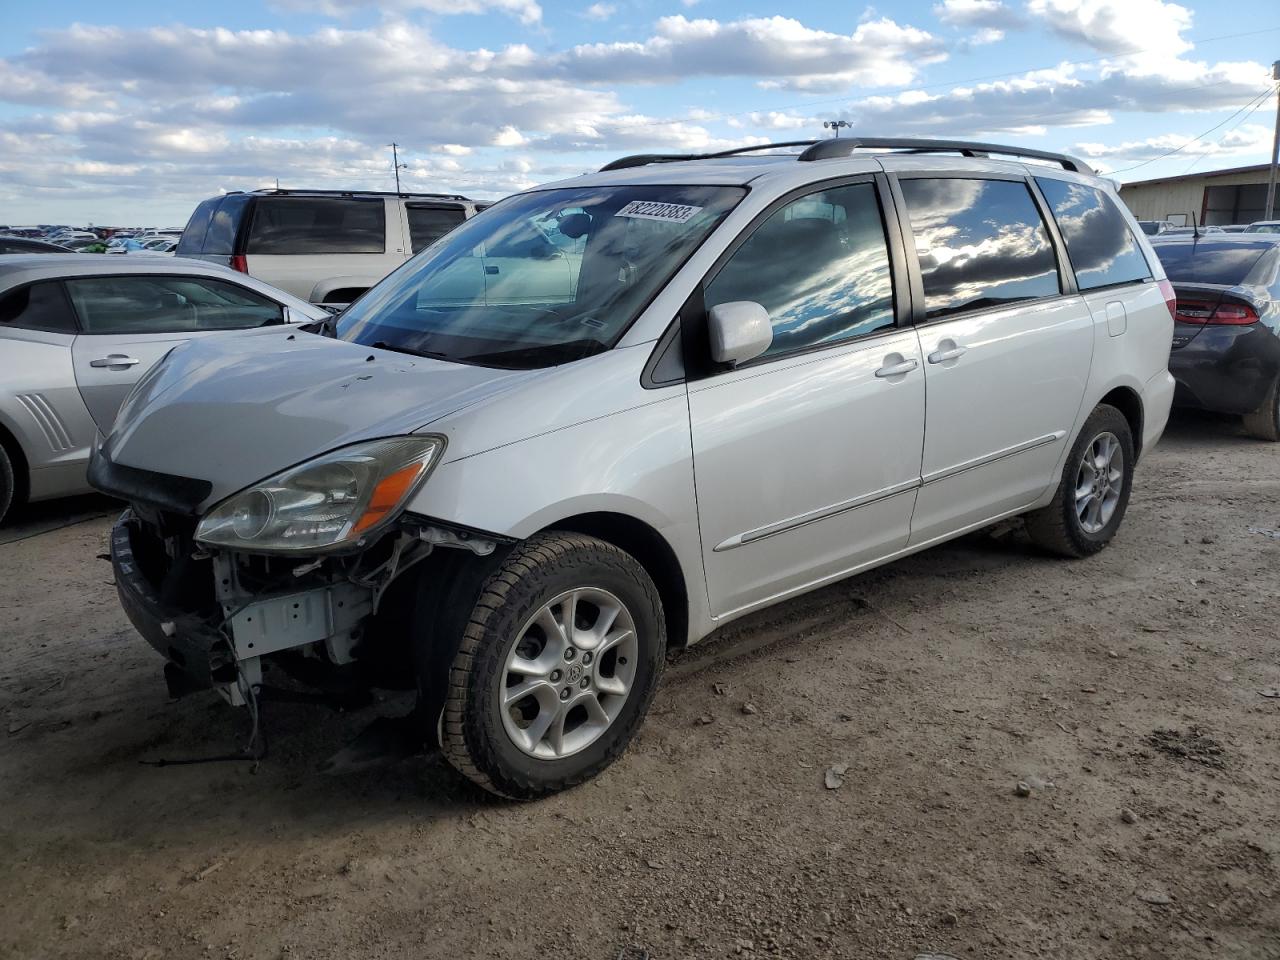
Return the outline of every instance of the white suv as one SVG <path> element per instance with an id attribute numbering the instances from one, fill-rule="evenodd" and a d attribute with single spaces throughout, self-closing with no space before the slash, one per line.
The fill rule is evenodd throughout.
<path id="1" fill-rule="evenodd" d="M 350 303 L 397 266 L 487 206 L 457 195 L 273 189 L 248 193 L 232 192 L 200 203 L 182 233 L 175 253 L 179 256 L 210 260 L 243 272 L 312 303 L 342 305 Z"/>
<path id="2" fill-rule="evenodd" d="M 211 686 L 252 707 L 268 663 L 320 685 L 414 685 L 420 706 L 408 721 L 470 779 L 505 797 L 532 798 L 584 781 L 618 757 L 647 712 L 669 648 L 694 643 L 743 614 L 1017 514 L 1040 546 L 1073 558 L 1101 551 L 1121 526 L 1138 458 L 1160 438 L 1170 409 L 1173 294 L 1158 260 L 1110 185 L 1071 157 L 966 142 L 837 139 L 803 144 L 803 153 L 756 155 L 767 147 L 705 157 L 633 156 L 591 175 L 509 197 L 405 265 L 314 334 L 274 329 L 180 346 L 135 389 L 89 469 L 92 483 L 133 503 L 112 534 L 112 551 L 121 600 L 140 633 L 166 657 L 171 692 Z M 572 284 L 549 286 L 551 261 L 572 272 Z"/>

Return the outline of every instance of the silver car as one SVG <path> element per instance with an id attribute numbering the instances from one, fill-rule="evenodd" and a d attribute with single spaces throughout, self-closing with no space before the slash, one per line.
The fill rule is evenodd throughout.
<path id="1" fill-rule="evenodd" d="M 119 597 L 140 634 L 164 657 L 171 693 L 212 687 L 255 712 L 266 670 L 280 670 L 327 690 L 396 686 L 417 690 L 418 710 L 406 721 L 467 777 L 502 796 L 530 799 L 584 781 L 620 755 L 649 708 L 669 647 L 691 644 L 747 613 L 1016 514 L 1040 546 L 1076 558 L 1103 550 L 1122 524 L 1138 458 L 1158 440 L 1169 415 L 1174 294 L 1147 240 L 1110 185 L 1075 159 L 985 144 L 845 139 L 811 143 L 799 154 L 624 158 L 596 174 L 511 196 L 463 224 L 399 268 L 317 334 L 266 329 L 180 347 L 138 385 L 90 465 L 91 482 L 132 502 L 110 538 Z"/>
<path id="2" fill-rule="evenodd" d="M 208 263 L 164 258 L 108 260 L 99 255 L 14 255 L 0 258 L 0 521 L 14 505 L 90 491 L 84 475 L 96 434 L 109 432 L 119 404 L 153 364 L 177 344 L 223 331 L 315 320 L 328 316 L 324 310 L 253 279 Z"/>

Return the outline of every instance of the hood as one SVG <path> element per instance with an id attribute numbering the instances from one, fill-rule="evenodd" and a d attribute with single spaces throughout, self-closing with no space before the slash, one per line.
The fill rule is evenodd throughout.
<path id="1" fill-rule="evenodd" d="M 282 328 L 267 335 L 256 333 L 202 339 L 177 346 L 122 407 L 103 449 L 112 462 L 129 467 L 209 481 L 213 489 L 202 508 L 291 466 L 341 446 L 368 439 L 411 433 L 468 405 L 487 398 L 535 375 L 537 371 L 498 370 L 410 356 Z"/>

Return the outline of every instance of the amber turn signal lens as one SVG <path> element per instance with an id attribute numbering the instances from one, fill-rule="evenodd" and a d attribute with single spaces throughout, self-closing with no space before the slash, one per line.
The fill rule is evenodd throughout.
<path id="1" fill-rule="evenodd" d="M 416 463 L 405 467 L 389 475 L 377 484 L 367 509 L 353 527 L 353 533 L 359 533 L 377 524 L 398 506 L 425 468 L 426 464 Z"/>

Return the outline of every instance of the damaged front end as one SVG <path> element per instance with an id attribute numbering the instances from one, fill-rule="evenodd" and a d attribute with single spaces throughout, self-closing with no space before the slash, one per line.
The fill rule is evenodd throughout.
<path id="1" fill-rule="evenodd" d="M 495 540 L 401 513 L 404 503 L 437 461 L 443 441 L 405 438 L 335 451 L 234 494 L 198 516 L 199 482 L 117 466 L 104 450 L 95 455 L 90 472 L 94 485 L 132 503 L 111 532 L 111 556 L 122 607 L 139 632 L 166 659 L 165 676 L 171 697 L 214 687 L 232 704 L 245 705 L 262 688 L 264 662 L 275 662 L 296 679 L 321 690 L 366 668 L 360 680 L 371 687 L 371 629 L 393 584 L 441 545 L 460 548 L 482 557 L 495 551 Z"/>

